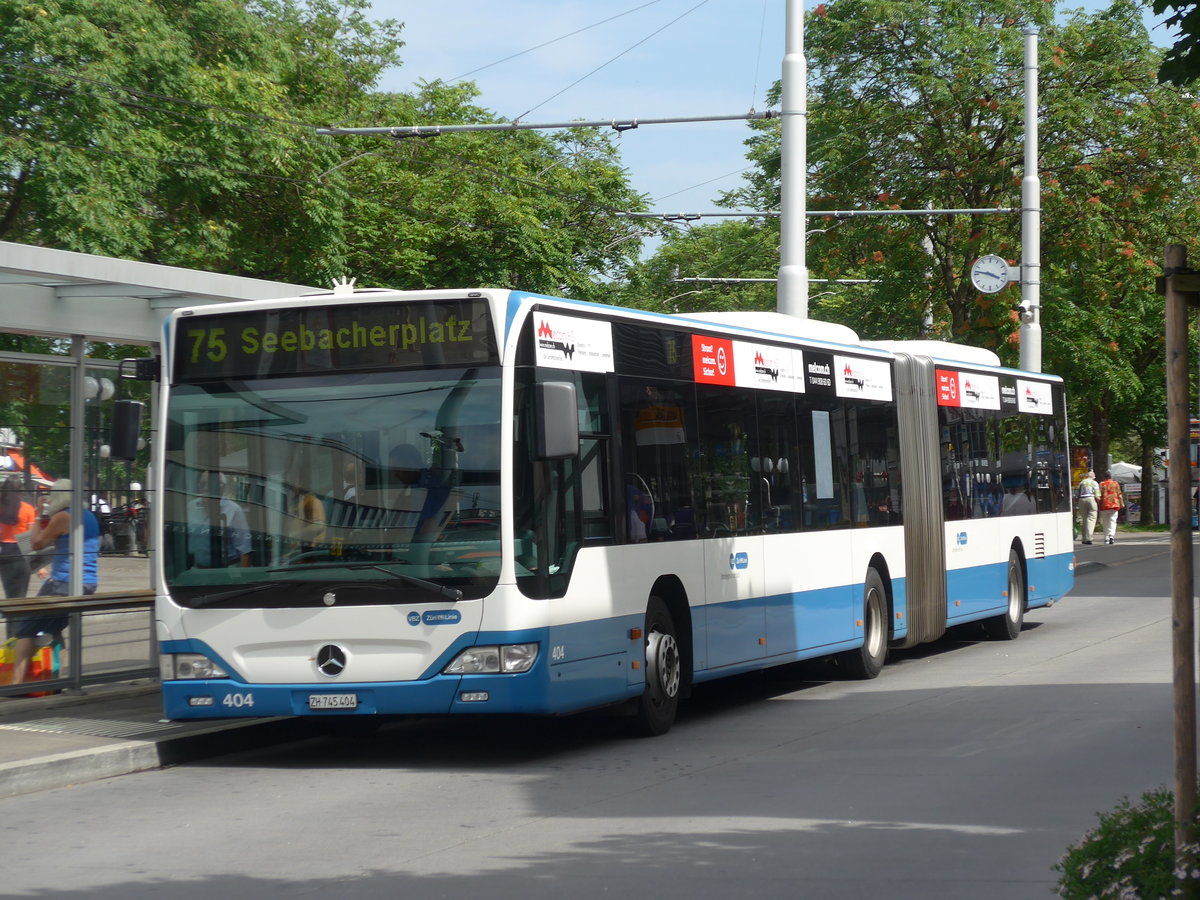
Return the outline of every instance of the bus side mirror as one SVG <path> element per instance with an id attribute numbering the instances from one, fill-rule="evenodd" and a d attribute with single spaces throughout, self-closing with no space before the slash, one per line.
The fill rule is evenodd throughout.
<path id="1" fill-rule="evenodd" d="M 574 384 L 567 382 L 543 382 L 535 384 L 535 422 L 537 458 L 543 460 L 570 458 L 578 455 L 579 443 L 578 418 Z"/>
<path id="2" fill-rule="evenodd" d="M 130 461 L 136 458 L 138 446 L 142 412 L 144 406 L 143 402 L 128 400 L 114 401 L 112 413 L 112 425 L 110 437 L 110 458 Z"/>

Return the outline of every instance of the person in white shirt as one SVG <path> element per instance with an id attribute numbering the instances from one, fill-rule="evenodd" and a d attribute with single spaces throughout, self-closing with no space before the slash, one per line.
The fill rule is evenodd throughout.
<path id="1" fill-rule="evenodd" d="M 237 566 L 250 567 L 252 543 L 246 514 L 238 504 L 224 495 L 226 486 L 225 476 L 217 472 L 203 472 L 200 477 L 198 495 L 189 503 L 188 524 L 188 549 L 196 566 L 202 568 Z M 214 547 L 219 548 L 218 559 L 214 562 Z"/>
<path id="2" fill-rule="evenodd" d="M 1098 498 L 1100 490 L 1093 471 L 1089 470 L 1084 478 L 1079 481 L 1077 492 L 1078 507 L 1080 514 L 1082 543 L 1091 545 L 1098 515 Z"/>

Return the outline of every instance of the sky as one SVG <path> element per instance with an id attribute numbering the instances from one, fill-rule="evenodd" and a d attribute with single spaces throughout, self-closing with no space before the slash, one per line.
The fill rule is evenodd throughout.
<path id="1" fill-rule="evenodd" d="M 373 0 L 372 17 L 403 21 L 402 66 L 386 73 L 378 87 L 390 91 L 408 91 L 420 80 L 456 81 L 464 75 L 482 90 L 477 103 L 505 119 L 534 123 L 738 115 L 767 109 L 766 92 L 781 75 L 786 0 L 472 0 Z M 717 123 L 645 125 L 615 138 L 633 187 L 651 198 L 650 209 L 664 213 L 712 211 L 721 192 L 737 188 L 747 167 L 744 142 L 750 134 L 745 120 Z M 1108 5 L 1095 0 L 1065 4 L 1093 11 Z M 1164 27 L 1150 31 L 1156 43 L 1171 43 Z"/>

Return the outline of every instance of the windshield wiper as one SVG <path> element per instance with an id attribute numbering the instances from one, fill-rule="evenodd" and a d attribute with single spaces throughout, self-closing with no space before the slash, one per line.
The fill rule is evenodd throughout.
<path id="1" fill-rule="evenodd" d="M 393 571 L 385 567 L 383 563 L 366 562 L 360 563 L 348 562 L 346 563 L 315 563 L 271 568 L 267 570 L 268 574 L 279 572 L 296 572 L 319 569 L 347 569 L 351 570 L 372 569 L 382 572 L 397 581 L 426 590 L 455 602 L 461 600 L 463 596 L 462 591 L 441 585 L 435 582 Z M 397 566 L 403 563 L 392 563 Z"/>
<path id="2" fill-rule="evenodd" d="M 189 608 L 202 608 L 242 597 L 278 586 L 274 583 L 260 583 L 248 587 L 244 587 L 212 594 L 201 595 L 194 598 L 189 602 Z"/>

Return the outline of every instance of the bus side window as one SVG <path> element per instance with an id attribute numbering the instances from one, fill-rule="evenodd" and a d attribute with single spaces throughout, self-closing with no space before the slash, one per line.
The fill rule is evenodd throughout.
<path id="1" fill-rule="evenodd" d="M 624 495 L 612 500 L 624 510 L 624 518 L 620 524 L 626 541 L 632 542 L 686 539 L 698 534 L 692 495 L 695 475 L 693 449 L 696 445 L 697 415 L 693 385 L 623 378 L 620 388 L 623 439 L 622 474 L 617 484 L 624 487 Z"/>
<path id="2" fill-rule="evenodd" d="M 803 486 L 804 528 L 827 529 L 846 527 L 850 524 L 850 493 L 847 475 L 849 464 L 844 405 L 838 400 L 805 399 L 800 420 L 805 472 Z"/>
<path id="3" fill-rule="evenodd" d="M 700 418 L 700 462 L 704 481 L 705 533 L 711 536 L 751 533 L 761 518 L 760 483 L 751 463 L 751 438 L 756 441 L 758 431 L 754 392 L 729 387 L 701 386 L 698 390 Z"/>
<path id="4" fill-rule="evenodd" d="M 751 465 L 759 486 L 761 515 L 759 523 L 763 531 L 769 533 L 789 532 L 799 530 L 800 494 L 798 482 L 801 471 L 795 401 L 791 394 L 771 392 L 758 396 L 758 434 L 751 451 Z"/>

